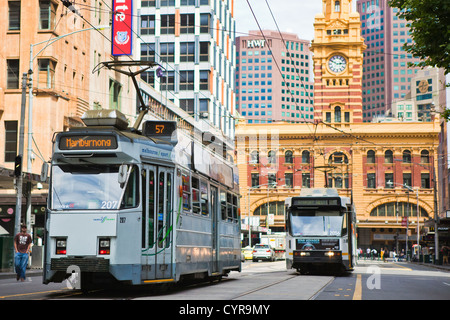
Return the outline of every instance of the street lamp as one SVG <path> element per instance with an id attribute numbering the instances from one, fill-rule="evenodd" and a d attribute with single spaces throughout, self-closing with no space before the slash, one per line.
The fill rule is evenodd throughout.
<path id="1" fill-rule="evenodd" d="M 417 193 L 416 194 L 417 204 L 417 246 L 419 247 L 420 236 L 419 219 L 420 210 L 419 203 L 419 190 L 418 186 L 414 192 L 414 190 L 414 189 L 406 184 L 401 184 L 392 182 L 388 180 L 386 183 L 388 185 L 398 185 L 403 187 L 409 191 Z"/>
<path id="2" fill-rule="evenodd" d="M 273 187 L 276 186 L 276 182 L 271 182 L 269 183 L 262 184 L 260 185 L 252 186 L 248 187 L 248 205 L 248 215 L 249 235 L 249 245 L 251 248 L 251 228 L 252 226 L 250 222 L 250 195 L 251 191 L 263 186 L 267 186 L 267 194 L 269 194 L 269 187 Z M 269 209 L 269 195 L 267 198 L 268 203 L 267 204 L 267 215 L 268 217 Z"/>

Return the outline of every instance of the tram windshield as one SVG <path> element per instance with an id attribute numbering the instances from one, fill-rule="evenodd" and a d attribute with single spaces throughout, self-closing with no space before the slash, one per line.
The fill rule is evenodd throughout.
<path id="1" fill-rule="evenodd" d="M 325 211 L 323 212 L 311 210 L 293 210 L 290 214 L 290 232 L 292 236 L 341 236 L 345 227 L 344 216 L 339 215 L 339 211 Z"/>
<path id="2" fill-rule="evenodd" d="M 118 178 L 120 165 L 91 164 L 81 165 L 64 164 L 52 166 L 51 206 L 53 210 L 116 210 L 120 208 L 136 207 L 138 203 L 138 172 L 137 167 L 133 166 L 127 171 L 130 175 L 127 185 L 121 184 Z"/>

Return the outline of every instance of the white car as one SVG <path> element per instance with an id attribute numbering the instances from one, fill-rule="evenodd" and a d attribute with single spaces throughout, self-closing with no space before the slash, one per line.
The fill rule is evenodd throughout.
<path id="1" fill-rule="evenodd" d="M 258 244 L 254 246 L 253 250 L 253 254 L 252 258 L 253 262 L 255 262 L 259 260 L 263 260 L 274 261 L 275 259 L 275 253 L 273 249 L 270 246 L 262 244 Z"/>

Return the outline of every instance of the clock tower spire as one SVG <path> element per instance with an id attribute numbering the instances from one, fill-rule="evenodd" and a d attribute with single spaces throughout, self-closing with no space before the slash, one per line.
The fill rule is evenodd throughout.
<path id="1" fill-rule="evenodd" d="M 342 125 L 354 122 L 362 122 L 362 76 L 363 52 L 366 48 L 361 33 L 360 17 L 358 12 L 352 12 L 352 0 L 323 0 L 323 11 L 316 15 L 314 25 L 315 32 L 311 47 L 313 54 L 313 64 L 315 80 L 314 93 L 314 117 L 316 121 L 321 121 L 336 125 Z"/>

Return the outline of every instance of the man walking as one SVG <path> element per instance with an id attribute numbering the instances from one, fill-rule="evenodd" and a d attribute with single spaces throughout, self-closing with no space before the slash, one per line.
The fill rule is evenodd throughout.
<path id="1" fill-rule="evenodd" d="M 14 238 L 15 258 L 15 270 L 17 274 L 17 281 L 21 280 L 22 282 L 25 281 L 26 276 L 25 275 L 28 262 L 29 252 L 32 242 L 31 235 L 27 233 L 27 229 L 26 225 L 21 225 L 21 232 L 17 234 Z"/>

